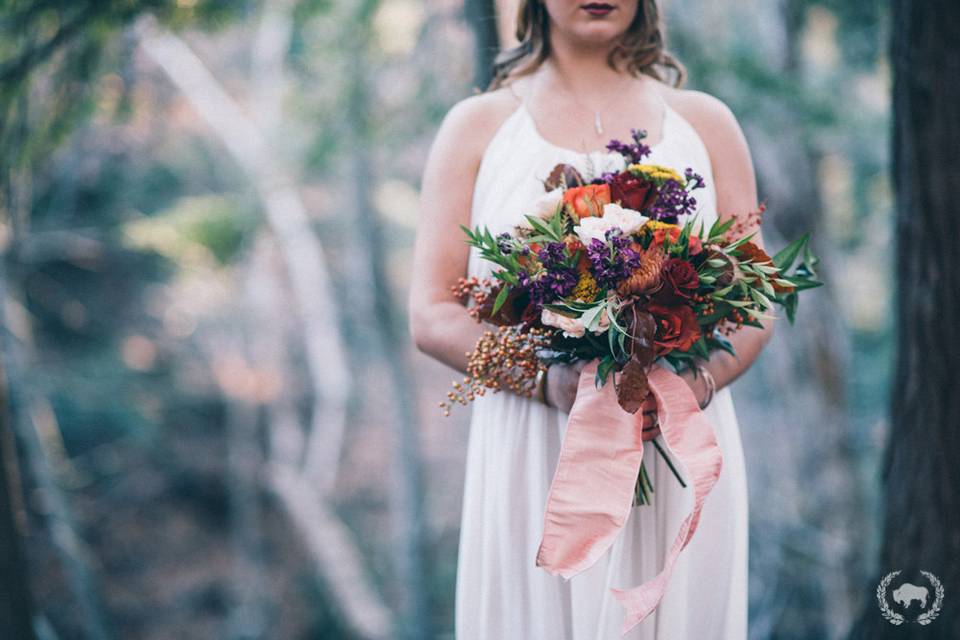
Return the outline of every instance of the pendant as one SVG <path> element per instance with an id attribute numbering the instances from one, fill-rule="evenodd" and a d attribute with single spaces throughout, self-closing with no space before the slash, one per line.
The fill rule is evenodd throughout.
<path id="1" fill-rule="evenodd" d="M 595 118 L 594 123 L 596 132 L 599 136 L 603 134 L 603 129 L 599 111 L 595 111 Z"/>

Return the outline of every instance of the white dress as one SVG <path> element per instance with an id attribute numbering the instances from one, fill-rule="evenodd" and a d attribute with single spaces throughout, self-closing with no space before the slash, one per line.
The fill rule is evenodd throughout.
<path id="1" fill-rule="evenodd" d="M 644 459 L 654 487 L 653 505 L 633 508 L 626 524 L 609 551 L 594 566 L 567 581 L 534 565 L 541 536 L 546 498 L 557 463 L 568 415 L 507 392 L 480 397 L 474 402 L 469 436 L 456 587 L 455 626 L 457 640 L 619 640 L 624 610 L 609 592 L 611 588 L 631 588 L 655 576 L 662 568 L 664 557 L 692 503 L 692 488 L 682 488 L 654 447 L 645 446 Z M 698 529 L 677 562 L 670 584 L 658 608 L 624 637 L 633 640 L 743 640 L 747 635 L 748 509 L 746 475 L 738 424 L 728 387 L 717 393 L 705 412 L 715 427 L 724 459 L 720 476 L 704 505 Z M 544 189 L 540 182 L 559 161 L 581 166 L 604 161 L 603 152 L 581 153 L 554 145 L 543 138 L 523 103 L 499 128 L 481 159 L 472 205 L 472 224 L 488 226 L 492 232 L 509 231 Z M 708 227 L 716 218 L 716 201 L 709 155 L 697 132 L 680 114 L 665 105 L 662 137 L 647 160 L 682 170 L 689 166 L 706 178 L 707 188 L 695 192 Z M 486 276 L 492 268 L 473 251 L 468 262 L 470 275 Z"/>

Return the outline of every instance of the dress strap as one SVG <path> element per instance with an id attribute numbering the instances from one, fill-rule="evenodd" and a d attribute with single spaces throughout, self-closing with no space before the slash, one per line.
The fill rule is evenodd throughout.
<path id="1" fill-rule="evenodd" d="M 527 103 L 527 98 L 525 94 L 526 92 L 522 93 L 518 92 L 516 86 L 516 80 L 510 82 L 505 85 L 510 91 L 513 96 L 519 101 L 520 105 L 525 107 Z"/>
<path id="2" fill-rule="evenodd" d="M 659 90 L 655 92 L 662 108 L 660 134 L 660 139 L 656 146 L 662 145 L 666 139 L 668 130 L 669 115 L 672 109 L 671 108 Z"/>

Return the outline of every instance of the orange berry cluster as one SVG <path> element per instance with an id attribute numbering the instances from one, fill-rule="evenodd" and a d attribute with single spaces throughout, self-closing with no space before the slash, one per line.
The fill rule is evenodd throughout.
<path id="1" fill-rule="evenodd" d="M 527 330 L 514 326 L 505 326 L 485 331 L 472 352 L 468 352 L 468 375 L 460 382 L 452 382 L 453 390 L 447 393 L 447 400 L 438 404 L 447 417 L 454 403 L 464 405 L 485 394 L 488 388 L 495 393 L 505 389 L 529 398 L 535 390 L 537 372 L 547 367 L 538 356 L 538 351 L 549 345 L 549 335 L 544 329 L 534 328 Z"/>
<path id="2" fill-rule="evenodd" d="M 728 318 L 724 319 L 719 327 L 720 333 L 726 336 L 728 336 L 736 332 L 742 328 L 746 319 L 745 314 L 738 309 L 734 309 Z"/>
<path id="3" fill-rule="evenodd" d="M 456 284 L 450 287 L 452 293 L 459 300 L 464 301 L 469 297 L 475 302 L 468 310 L 469 315 L 480 322 L 479 314 L 480 310 L 490 297 L 491 293 L 492 283 L 489 278 L 480 279 L 475 276 L 468 278 L 459 278 Z"/>
<path id="4" fill-rule="evenodd" d="M 705 315 L 712 315 L 716 310 L 715 301 L 707 295 L 696 293 L 692 296 L 692 300 L 695 306 L 700 305 L 700 314 Z"/>

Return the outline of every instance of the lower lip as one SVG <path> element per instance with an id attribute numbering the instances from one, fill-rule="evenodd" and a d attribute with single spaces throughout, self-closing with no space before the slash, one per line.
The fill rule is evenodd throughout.
<path id="1" fill-rule="evenodd" d="M 590 14 L 591 16 L 602 17 L 607 15 L 613 11 L 613 7 L 584 7 L 584 10 Z"/>

